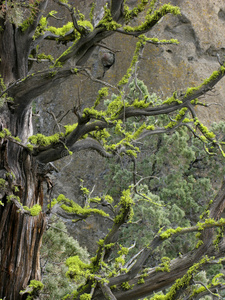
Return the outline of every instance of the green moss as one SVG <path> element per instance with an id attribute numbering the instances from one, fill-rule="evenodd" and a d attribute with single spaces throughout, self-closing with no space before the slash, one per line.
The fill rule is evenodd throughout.
<path id="1" fill-rule="evenodd" d="M 47 18 L 42 16 L 41 17 L 41 18 L 39 22 L 39 26 L 37 26 L 35 33 L 33 37 L 34 40 L 38 38 L 39 36 L 43 34 L 47 26 Z M 51 15 L 51 13 L 48 14 Z"/>
<path id="2" fill-rule="evenodd" d="M 175 284 L 171 287 L 169 292 L 164 296 L 163 297 L 165 298 L 160 298 L 167 300 L 174 299 L 174 297 L 180 289 L 181 289 L 189 285 L 191 280 L 193 279 L 193 275 L 195 275 L 202 266 L 210 260 L 207 256 L 206 256 L 202 258 L 200 262 L 195 264 L 191 267 L 190 267 L 188 271 L 183 277 L 176 280 Z M 154 298 L 154 297 L 150 299 L 152 300 L 161 299 L 159 298 Z"/>
<path id="3" fill-rule="evenodd" d="M 129 249 L 125 247 L 122 247 L 120 251 L 118 251 L 118 254 L 121 255 L 127 255 L 129 251 Z"/>
<path id="4" fill-rule="evenodd" d="M 217 233 L 216 237 L 213 242 L 213 243 L 215 246 L 216 250 L 219 250 L 219 244 L 223 238 L 224 236 L 224 230 L 220 228 L 217 228 Z"/>
<path id="5" fill-rule="evenodd" d="M 113 247 L 114 245 L 115 247 L 115 243 L 109 243 L 111 244 L 106 244 L 105 247 L 105 249 L 109 249 Z"/>
<path id="6" fill-rule="evenodd" d="M 151 131 L 154 130 L 155 130 L 155 126 L 154 125 L 150 125 L 146 127 L 146 129 Z"/>
<path id="7" fill-rule="evenodd" d="M 180 121 L 184 118 L 185 114 L 186 114 L 187 108 L 182 108 L 178 113 L 175 118 L 175 120 L 168 123 L 165 127 L 165 129 L 171 128 L 175 127 L 178 123 Z"/>
<path id="8" fill-rule="evenodd" d="M 169 4 L 165 4 L 157 10 L 155 10 L 152 14 L 152 10 L 149 10 L 147 14 L 146 15 L 145 20 L 141 25 L 133 27 L 129 26 L 125 26 L 124 29 L 125 31 L 132 32 L 149 30 L 152 27 L 164 16 L 169 13 L 176 15 L 180 14 L 180 10 L 179 7 L 173 6 Z"/>
<path id="9" fill-rule="evenodd" d="M 0 138 L 4 138 L 8 136 L 12 136 L 10 131 L 8 129 L 4 128 L 1 132 L 0 130 Z"/>
<path id="10" fill-rule="evenodd" d="M 65 195 L 60 194 L 57 199 L 57 202 L 61 204 L 61 208 L 67 212 L 70 213 L 81 215 L 86 217 L 92 214 L 98 214 L 105 217 L 110 216 L 102 210 L 88 207 L 85 207 L 83 208 L 72 200 L 70 200 L 64 196 Z"/>
<path id="11" fill-rule="evenodd" d="M 131 10 L 129 9 L 128 5 L 124 5 L 124 12 L 125 20 L 128 22 L 134 18 L 138 16 L 138 14 L 142 12 L 145 8 L 149 1 L 145 0 L 142 0 L 141 3 L 140 3 L 135 7 Z"/>
<path id="12" fill-rule="evenodd" d="M 127 290 L 132 289 L 134 285 L 130 285 L 129 282 L 124 282 L 121 284 L 121 288 L 124 290 Z"/>
<path id="13" fill-rule="evenodd" d="M 72 22 L 68 22 L 68 23 L 59 28 L 58 28 L 51 26 L 47 27 L 46 30 L 49 31 L 54 34 L 58 36 L 63 36 L 72 29 L 73 29 L 73 24 Z"/>
<path id="14" fill-rule="evenodd" d="M 110 9 L 109 10 L 105 4 L 104 9 L 104 16 L 100 22 L 99 22 L 98 26 L 100 26 L 104 28 L 109 31 L 114 31 L 118 28 L 122 27 L 122 25 L 113 20 Z"/>
<path id="15" fill-rule="evenodd" d="M 170 260 L 171 262 L 170 258 L 166 257 L 163 257 L 161 260 L 162 262 L 159 267 L 156 268 L 156 272 L 160 271 L 165 272 L 170 272 Z"/>
<path id="16" fill-rule="evenodd" d="M 65 125 L 64 127 L 66 131 L 65 132 L 65 136 L 66 136 L 74 130 L 75 130 L 78 125 L 78 123 L 76 123 L 72 125 Z"/>
<path id="17" fill-rule="evenodd" d="M 42 211 L 42 207 L 40 205 L 36 204 L 34 206 L 30 208 L 30 211 L 32 216 L 36 216 Z"/>
<path id="18" fill-rule="evenodd" d="M 218 273 L 220 274 L 215 275 L 212 280 L 212 285 L 214 285 L 214 286 L 218 284 L 219 283 L 220 283 L 219 279 L 224 277 L 224 274 L 222 273 Z"/>
<path id="19" fill-rule="evenodd" d="M 73 278 L 73 279 L 78 281 L 84 278 L 87 278 L 91 273 L 90 269 L 90 265 L 83 262 L 81 260 L 77 254 L 76 256 L 70 257 L 66 260 L 66 264 L 68 268 L 68 270 L 66 274 L 69 278 Z"/>
<path id="20" fill-rule="evenodd" d="M 48 204 L 47 208 L 48 206 L 48 210 L 49 209 L 53 207 L 54 205 L 58 203 L 57 199 L 54 198 L 51 202 L 51 204 Z"/>
<path id="21" fill-rule="evenodd" d="M 146 103 L 146 101 L 144 100 L 135 99 L 132 105 L 133 107 L 140 108 L 146 108 L 150 105 L 152 104 L 150 103 Z"/>
<path id="22" fill-rule="evenodd" d="M 57 133 L 51 136 L 47 136 L 40 134 L 34 135 L 30 137 L 29 137 L 28 141 L 32 144 L 36 145 L 45 146 L 51 145 L 51 144 L 59 142 L 60 137 L 64 135 L 62 134 Z"/>
<path id="23" fill-rule="evenodd" d="M 177 229 L 169 229 L 164 232 L 160 234 L 160 236 L 163 240 L 166 239 L 167 239 L 173 235 L 178 233 L 182 231 L 183 228 L 179 227 L 175 228 Z"/>
<path id="24" fill-rule="evenodd" d="M 204 85 L 206 85 L 215 80 L 222 74 L 223 75 L 225 71 L 225 67 L 223 66 L 222 65 L 218 71 L 214 71 L 210 76 L 210 77 L 204 80 L 202 84 L 201 83 L 198 87 L 188 88 L 187 89 L 185 95 L 185 97 L 187 97 L 191 95 L 196 91 L 200 90 Z M 194 98 L 195 103 L 192 104 L 197 104 L 197 99 L 195 100 Z"/>
<path id="25" fill-rule="evenodd" d="M 30 290 L 22 291 L 19 293 L 23 294 L 25 292 L 29 294 L 26 299 L 28 300 L 32 300 L 36 298 L 36 297 L 39 292 L 40 291 L 44 288 L 44 284 L 42 282 L 35 280 L 31 280 L 29 286 Z"/>
<path id="26" fill-rule="evenodd" d="M 137 153 L 135 151 L 131 150 L 126 150 L 127 155 L 132 156 L 136 158 L 137 158 Z"/>
<path id="27" fill-rule="evenodd" d="M 136 63 L 138 60 L 140 51 L 144 44 L 145 46 L 146 42 L 146 38 L 147 39 L 144 35 L 140 35 L 139 37 L 139 41 L 136 44 L 136 48 L 130 66 L 127 70 L 126 74 L 123 77 L 119 82 L 118 85 L 121 86 L 127 84 L 130 77 L 132 73 L 133 68 L 134 68 Z"/>
<path id="28" fill-rule="evenodd" d="M 197 105 L 199 102 L 199 101 L 196 97 L 196 99 L 191 100 L 191 104 L 193 105 Z"/>
<path id="29" fill-rule="evenodd" d="M 36 290 L 42 290 L 44 286 L 42 282 L 35 280 L 31 280 L 29 286 Z"/>
<path id="30" fill-rule="evenodd" d="M 44 28 L 47 26 L 47 18 L 43 16 L 41 16 L 41 18 L 39 22 L 40 26 Z M 53 11 L 48 14 L 52 16 L 53 15 Z M 56 12 L 55 10 L 54 12 Z"/>
<path id="31" fill-rule="evenodd" d="M 57 59 L 56 60 L 54 66 L 57 67 L 62 67 L 63 64 L 65 64 L 60 61 L 64 56 L 65 56 L 72 52 L 72 49 L 73 45 L 77 42 L 75 41 L 72 46 L 70 46 L 67 50 L 63 52 L 61 56 Z"/>
<path id="32" fill-rule="evenodd" d="M 31 208 L 26 207 L 28 206 L 23 206 L 24 209 L 28 211 L 30 211 L 30 212 L 32 216 L 36 216 L 42 211 L 42 207 L 38 204 L 33 205 Z"/>
<path id="33" fill-rule="evenodd" d="M 147 40 L 152 42 L 153 43 L 158 44 L 162 44 L 166 43 L 164 44 L 170 44 L 168 43 L 173 44 L 179 44 L 179 41 L 175 39 L 166 40 L 166 39 L 159 40 L 158 38 L 148 38 Z"/>
<path id="34" fill-rule="evenodd" d="M 115 258 L 115 264 L 118 268 L 119 267 L 122 265 L 122 267 L 125 263 L 125 259 L 124 258 L 120 256 L 120 257 Z"/>
<path id="35" fill-rule="evenodd" d="M 111 285 L 113 286 L 110 286 L 111 291 L 112 289 L 116 289 L 118 287 L 115 285 Z"/>
<path id="36" fill-rule="evenodd" d="M 29 151 L 33 151 L 33 146 L 31 144 L 27 144 L 27 147 Z"/>
<path id="37" fill-rule="evenodd" d="M 168 105 L 176 103 L 179 104 L 184 103 L 182 101 L 177 98 L 177 92 L 174 92 L 172 97 L 167 98 L 163 103 L 164 104 L 170 104 Z"/>
<path id="38" fill-rule="evenodd" d="M 41 53 L 37 55 L 37 59 L 39 60 L 44 59 L 46 59 L 52 62 L 54 61 L 54 59 L 52 55 L 47 55 L 43 53 Z"/>
<path id="39" fill-rule="evenodd" d="M 198 249 L 203 243 L 203 241 L 201 240 L 199 240 L 196 245 L 195 248 Z"/>
<path id="40" fill-rule="evenodd" d="M 35 0 L 29 5 L 31 9 L 30 12 L 30 14 L 28 18 L 24 20 L 20 26 L 20 28 L 23 32 L 25 31 L 32 25 L 37 14 L 38 7 L 40 3 L 40 0 Z"/>
<path id="41" fill-rule="evenodd" d="M 90 192 L 85 186 L 84 188 L 82 184 L 80 187 L 80 188 L 83 194 L 83 195 L 87 195 L 88 196 Z"/>
<path id="42" fill-rule="evenodd" d="M 104 197 L 105 201 L 106 201 L 111 204 L 114 202 L 113 198 L 109 195 L 105 195 Z"/>
<path id="43" fill-rule="evenodd" d="M 91 300 L 92 296 L 90 294 L 84 293 L 84 294 L 80 296 L 80 300 Z"/>
<path id="44" fill-rule="evenodd" d="M 15 193 L 19 192 L 19 188 L 16 186 L 14 186 L 14 191 Z"/>
<path id="45" fill-rule="evenodd" d="M 130 190 L 129 188 L 128 190 L 124 190 L 120 199 L 118 206 L 121 206 L 120 210 L 118 214 L 115 218 L 114 221 L 115 223 L 119 223 L 125 219 L 123 218 L 128 218 L 128 220 L 131 220 L 133 216 L 133 211 L 132 207 L 134 204 L 134 203 L 131 197 Z"/>
<path id="46" fill-rule="evenodd" d="M 6 181 L 2 178 L 0 178 L 0 186 L 1 188 L 5 187 L 6 183 Z"/>
<path id="47" fill-rule="evenodd" d="M 121 95 L 116 96 L 114 100 L 110 102 L 106 111 L 106 115 L 111 115 L 111 117 L 115 116 L 118 112 L 119 113 L 124 106 L 124 104 L 122 100 L 122 93 Z"/>
<path id="48" fill-rule="evenodd" d="M 92 23 L 94 16 L 94 12 L 96 5 L 97 4 L 93 2 L 91 6 L 90 13 L 89 12 L 89 17 Z"/>
<path id="49" fill-rule="evenodd" d="M 58 36 L 64 36 L 72 29 L 74 29 L 74 37 L 74 41 L 73 45 L 69 47 L 66 51 L 64 51 L 60 57 L 56 60 L 55 65 L 56 66 L 62 66 L 64 63 L 61 62 L 61 59 L 65 56 L 72 52 L 73 47 L 79 39 L 81 35 L 78 31 L 75 30 L 72 22 L 68 22 L 68 23 L 64 25 L 65 26 L 58 28 L 50 26 L 45 29 L 47 30 Z M 81 33 L 85 33 L 93 30 L 93 26 L 90 21 L 86 20 L 78 20 L 77 22 L 80 27 L 80 29 Z"/>
<path id="50" fill-rule="evenodd" d="M 0 88 L 1 90 L 5 90 L 6 88 L 6 86 L 2 77 L 1 76 L 0 74 Z M 1 61 L 0 60 L 0 62 L 1 62 Z"/>
<path id="51" fill-rule="evenodd" d="M 101 88 L 98 92 L 98 96 L 93 107 L 93 108 L 97 108 L 95 107 L 99 104 L 103 97 L 109 96 L 108 95 L 108 88 L 105 87 Z"/>
<path id="52" fill-rule="evenodd" d="M 145 282 L 144 278 L 140 278 L 138 281 L 138 284 L 144 284 Z"/>
<path id="53" fill-rule="evenodd" d="M 88 116 L 96 119 L 100 119 L 104 118 L 105 114 L 103 111 L 99 111 L 95 109 L 92 107 L 90 108 L 85 108 L 83 111 L 83 117 L 84 117 Z"/>
<path id="54" fill-rule="evenodd" d="M 218 274 L 212 279 L 211 283 L 207 285 L 208 290 L 209 289 L 213 286 L 217 286 L 218 284 L 222 284 L 224 283 L 219 281 L 220 277 L 224 277 L 224 274 L 220 273 Z M 199 294 L 207 290 L 206 289 L 206 288 L 202 286 L 199 288 L 194 289 L 192 295 L 191 293 L 191 297 L 195 297 L 194 296 Z M 218 297 L 219 299 L 219 295 L 215 293 L 213 295 Z"/>

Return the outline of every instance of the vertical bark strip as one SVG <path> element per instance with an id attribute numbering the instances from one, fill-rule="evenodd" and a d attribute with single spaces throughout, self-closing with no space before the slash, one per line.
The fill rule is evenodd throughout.
<path id="1" fill-rule="evenodd" d="M 23 299 L 19 294 L 20 290 L 25 289 L 31 279 L 41 280 L 40 264 L 39 259 L 39 254 L 42 238 L 46 223 L 46 217 L 42 212 L 37 216 L 32 216 L 19 212 L 15 205 L 10 202 L 8 202 L 5 195 L 3 199 L 5 205 L 0 207 L 0 223 L 1 221 L 0 233 L 0 298 L 13 299 Z M 13 156 L 8 153 L 9 167 L 13 164 L 15 172 L 17 175 L 13 182 L 8 181 L 7 193 L 13 192 L 13 186 L 19 187 L 19 191 L 14 195 L 19 195 L 21 203 L 26 206 L 31 207 L 35 204 L 43 205 L 42 186 L 41 180 L 36 171 L 35 160 L 29 157 L 29 154 L 18 148 Z M 20 155 L 15 155 L 17 152 Z"/>

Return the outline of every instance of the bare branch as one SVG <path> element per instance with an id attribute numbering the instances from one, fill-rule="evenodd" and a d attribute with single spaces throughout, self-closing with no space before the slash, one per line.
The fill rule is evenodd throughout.
<path id="1" fill-rule="evenodd" d="M 117 91 L 118 93 L 119 91 L 117 87 L 112 85 L 107 82 L 103 81 L 92 76 L 91 72 L 86 68 L 83 68 L 82 70 L 85 74 L 87 76 L 94 82 L 99 83 L 103 85 L 111 88 Z"/>
<path id="2" fill-rule="evenodd" d="M 23 214 L 27 214 L 27 215 L 31 216 L 31 212 L 28 210 L 24 209 L 24 208 L 21 203 L 17 200 L 16 196 L 13 196 L 13 194 L 11 198 L 10 196 L 10 201 L 13 202 L 18 209 L 18 213 L 19 212 Z"/>
<path id="3" fill-rule="evenodd" d="M 60 126 L 54 113 L 47 110 L 45 111 L 52 116 L 55 122 L 57 127 L 58 127 L 58 131 L 60 134 L 61 131 Z"/>
<path id="4" fill-rule="evenodd" d="M 185 300 L 197 300 L 201 299 L 205 296 L 210 294 L 216 291 L 216 292 L 221 291 L 225 289 L 225 285 L 218 284 L 209 288 L 208 289 L 208 290 L 203 291 L 193 296 L 189 296 L 184 299 Z M 216 295 L 215 295 L 215 296 L 219 297 Z"/>
<path id="5" fill-rule="evenodd" d="M 139 27 L 124 27 L 123 29 L 119 28 L 116 29 L 116 33 L 117 32 L 124 34 L 135 36 L 138 36 L 147 32 L 151 30 L 165 15 L 169 13 L 173 13 L 175 15 L 179 13 L 178 8 L 174 6 L 173 9 L 166 9 L 168 8 L 164 5 L 157 10 L 156 10 L 152 13 L 151 18 L 146 18 L 146 21 Z"/>
<path id="6" fill-rule="evenodd" d="M 118 21 L 119 21 L 119 20 L 123 15 L 123 5 L 124 1 L 122 0 L 112 0 L 111 3 L 111 13 L 113 20 Z"/>
<path id="7" fill-rule="evenodd" d="M 72 6 L 58 0 L 54 0 L 54 2 L 55 2 L 59 5 L 63 6 L 64 7 L 70 12 L 73 24 L 75 29 L 82 35 L 84 32 L 84 30 L 85 28 L 78 25 L 74 10 L 74 8 Z"/>
<path id="8" fill-rule="evenodd" d="M 213 296 L 219 298 L 217 299 L 222 299 L 222 297 L 220 295 L 216 294 L 211 291 L 210 290 L 203 282 L 199 281 L 194 281 L 194 284 L 198 284 L 203 286 L 208 292 L 210 294 Z"/>
<path id="9" fill-rule="evenodd" d="M 48 89 L 62 82 L 72 75 L 76 75 L 79 70 L 75 73 L 74 70 L 69 68 L 65 69 L 59 69 L 55 69 L 39 72 L 35 74 L 29 75 L 22 79 L 18 80 L 7 88 L 0 96 L 5 93 L 14 99 L 12 107 L 15 107 L 17 112 L 21 112 L 29 106 L 33 99 L 44 93 Z"/>
<path id="10" fill-rule="evenodd" d="M 108 283 L 103 282 L 105 283 L 101 283 L 101 281 L 99 281 L 99 284 L 102 291 L 105 296 L 105 299 L 113 300 L 117 300 L 116 298 L 113 294 L 111 290 L 107 284 Z"/>

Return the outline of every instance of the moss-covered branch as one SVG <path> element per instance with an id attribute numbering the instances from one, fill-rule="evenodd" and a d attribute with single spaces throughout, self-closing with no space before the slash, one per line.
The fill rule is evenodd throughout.
<path id="1" fill-rule="evenodd" d="M 121 29 L 120 28 L 116 30 L 118 32 L 131 35 L 136 36 L 143 34 L 147 32 L 151 29 L 159 22 L 161 18 L 167 14 L 171 14 L 176 15 L 180 14 L 180 10 L 177 6 L 173 6 L 169 4 L 165 4 L 157 10 L 153 11 L 152 12 L 152 8 L 149 9 L 146 15 L 145 20 L 141 25 L 132 27 L 133 26 L 126 26 Z M 129 18 L 129 13 L 128 16 Z"/>

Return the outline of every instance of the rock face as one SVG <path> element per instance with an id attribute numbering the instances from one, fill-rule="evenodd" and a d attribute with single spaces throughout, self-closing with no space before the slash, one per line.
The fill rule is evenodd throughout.
<path id="1" fill-rule="evenodd" d="M 151 92 L 156 92 L 163 100 L 175 91 L 185 91 L 187 87 L 199 85 L 208 76 L 219 67 L 218 57 L 223 62 L 225 53 L 225 2 L 221 0 L 210 0 L 206 1 L 198 0 L 171 0 L 171 4 L 179 6 L 181 10 L 181 16 L 168 15 L 148 33 L 148 37 L 156 37 L 160 39 L 166 39 L 175 38 L 179 40 L 179 45 L 167 45 L 155 46 L 150 44 L 146 45 L 143 56 L 139 66 L 139 78 L 143 80 Z M 83 77 L 77 79 L 73 77 L 57 89 L 51 90 L 42 97 L 37 100 L 36 109 L 41 111 L 41 116 L 35 120 L 36 130 L 49 134 L 56 133 L 57 127 L 50 113 L 53 112 L 61 124 L 76 123 L 76 118 L 72 111 L 73 106 L 79 103 L 84 107 L 95 101 L 96 94 L 101 85 L 93 83 L 90 79 Z M 79 192 L 80 179 L 84 179 L 84 185 L 91 189 L 95 186 L 94 193 L 101 193 L 104 188 L 104 176 L 107 172 L 103 159 L 97 154 L 93 152 L 79 152 L 71 157 L 67 157 L 55 164 L 60 172 L 52 174 L 55 185 L 54 194 L 64 193 L 69 198 L 77 199 L 82 204 L 82 196 Z M 97 48 L 88 62 L 93 76 L 100 77 L 104 72 L 104 80 L 114 84 L 120 80 L 130 63 L 137 39 L 122 35 L 116 34 L 104 41 L 106 47 L 111 50 L 107 53 L 113 53 L 113 62 L 105 73 L 103 61 L 103 48 Z M 225 85 L 224 80 L 217 85 L 216 90 L 208 94 L 205 99 L 208 104 L 215 103 L 208 108 L 198 109 L 198 113 L 207 126 L 214 121 L 224 120 L 225 104 Z M 79 223 L 73 226 L 72 232 L 82 245 L 86 245 L 92 251 L 95 247 L 92 241 L 105 235 L 105 224 L 96 222 L 96 218 L 92 218 L 85 223 Z M 92 0 L 77 1 L 70 1 L 82 12 L 88 15 Z M 106 0 L 97 1 L 95 17 L 96 24 L 103 13 L 102 6 Z M 52 47 L 45 45 L 43 47 L 45 53 L 52 53 Z M 54 52 L 61 53 L 63 48 L 54 46 Z M 66 12 L 62 10 L 60 15 L 64 16 Z M 136 1 L 126 1 L 131 5 Z M 165 0 L 162 0 L 161 3 L 169 3 Z M 89 234 L 84 236 L 85 231 Z"/>

